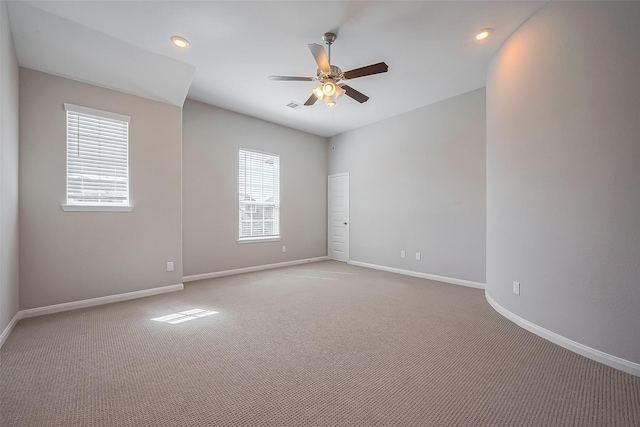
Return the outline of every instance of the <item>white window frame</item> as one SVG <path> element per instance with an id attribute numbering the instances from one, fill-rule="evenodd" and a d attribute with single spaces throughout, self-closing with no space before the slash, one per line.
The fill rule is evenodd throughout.
<path id="1" fill-rule="evenodd" d="M 67 140 L 65 146 L 67 153 L 66 160 L 66 203 L 61 205 L 64 211 L 80 211 L 85 212 L 98 211 L 129 212 L 134 209 L 130 202 L 129 149 L 129 129 L 130 117 L 125 115 L 89 108 L 68 103 L 64 103 L 64 107 L 66 112 L 66 134 Z M 89 202 L 76 200 L 70 196 L 69 187 L 69 168 L 70 164 L 69 155 L 69 145 L 73 142 L 77 142 L 78 139 L 71 136 L 69 122 L 70 115 L 75 115 L 83 116 L 92 116 L 102 120 L 110 121 L 119 124 L 126 123 L 126 191 L 125 199 L 121 203 L 113 202 Z"/>
<path id="2" fill-rule="evenodd" d="M 280 208 L 281 204 L 280 189 L 280 156 L 276 154 L 250 149 L 240 147 L 238 151 L 238 195 L 239 199 L 238 236 L 238 243 L 253 243 L 262 242 L 279 241 L 281 236 L 280 229 Z M 277 162 L 277 169 L 275 173 L 277 176 L 277 181 L 274 185 L 274 190 L 273 201 L 269 202 L 258 200 L 243 200 L 247 191 L 245 184 L 245 188 L 241 188 L 243 182 L 241 161 L 243 152 L 253 155 L 270 157 Z M 259 210 L 258 206 L 273 206 L 273 220 L 274 234 L 242 236 L 243 214 L 249 213 L 250 214 L 257 213 Z M 243 206 L 250 206 L 250 210 L 243 210 Z M 246 169 L 245 170 L 244 183 L 247 179 Z"/>

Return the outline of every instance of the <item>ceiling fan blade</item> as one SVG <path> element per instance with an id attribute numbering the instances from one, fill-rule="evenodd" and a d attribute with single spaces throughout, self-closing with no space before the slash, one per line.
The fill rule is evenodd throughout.
<path id="1" fill-rule="evenodd" d="M 270 75 L 272 76 L 268 76 L 269 80 L 278 81 L 314 81 L 318 79 L 315 77 L 305 77 L 285 76 L 276 76 Z"/>
<path id="2" fill-rule="evenodd" d="M 366 102 L 369 98 L 369 97 L 354 89 L 347 85 L 343 84 L 339 86 L 341 87 L 345 90 L 345 94 L 360 103 L 362 103 Z"/>
<path id="3" fill-rule="evenodd" d="M 330 64 L 327 58 L 325 50 L 323 46 L 316 44 L 308 44 L 308 46 L 317 63 L 320 70 L 327 73 L 331 72 Z"/>
<path id="4" fill-rule="evenodd" d="M 306 106 L 310 106 L 314 104 L 317 100 L 318 99 L 312 92 L 312 94 L 304 104 Z"/>
<path id="5" fill-rule="evenodd" d="M 343 73 L 344 79 L 352 79 L 365 76 L 381 73 L 388 72 L 388 65 L 383 62 L 379 62 L 381 63 L 374 64 L 367 66 L 351 70 Z"/>

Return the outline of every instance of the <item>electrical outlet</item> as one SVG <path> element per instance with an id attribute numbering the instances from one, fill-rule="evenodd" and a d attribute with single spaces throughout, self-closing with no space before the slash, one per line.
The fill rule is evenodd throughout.
<path id="1" fill-rule="evenodd" d="M 417 251 L 415 258 L 417 259 L 415 260 L 420 260 L 421 258 L 421 254 L 418 252 Z"/>
<path id="2" fill-rule="evenodd" d="M 282 247 L 282 252 L 285 253 L 286 253 L 286 247 L 284 244 Z"/>
<path id="3" fill-rule="evenodd" d="M 404 250 L 401 250 L 400 253 L 400 257 L 404 259 L 406 256 L 406 254 Z"/>
<path id="4" fill-rule="evenodd" d="M 174 270 L 174 262 L 167 262 L 167 272 L 170 272 Z"/>
<path id="5" fill-rule="evenodd" d="M 517 295 L 520 295 L 520 282 L 514 281 L 513 284 L 513 293 Z"/>

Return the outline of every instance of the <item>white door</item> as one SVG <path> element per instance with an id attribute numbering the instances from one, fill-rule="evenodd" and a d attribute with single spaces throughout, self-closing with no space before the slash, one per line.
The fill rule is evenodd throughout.
<path id="1" fill-rule="evenodd" d="M 347 262 L 349 259 L 349 173 L 343 173 L 341 174 L 329 175 L 328 180 L 328 254 L 329 258 L 337 261 Z"/>

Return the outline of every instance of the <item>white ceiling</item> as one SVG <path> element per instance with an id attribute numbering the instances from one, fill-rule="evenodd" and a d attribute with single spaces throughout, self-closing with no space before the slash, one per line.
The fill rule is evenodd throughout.
<path id="1" fill-rule="evenodd" d="M 9 15 L 18 61 L 21 66 L 94 84 L 181 106 L 186 97 L 321 136 L 328 137 L 485 86 L 486 69 L 493 55 L 509 35 L 543 5 L 546 1 L 469 1 L 196 1 L 147 1 L 8 1 Z M 348 80 L 349 85 L 371 98 L 362 104 L 343 96 L 332 110 L 319 101 L 314 106 L 291 109 L 285 105 L 292 101 L 304 103 L 317 82 L 279 82 L 267 80 L 269 75 L 315 76 L 317 66 L 307 47 L 309 43 L 323 44 L 322 35 L 330 30 L 338 34 L 331 51 L 331 63 L 347 70 L 383 61 L 389 65 L 388 73 Z M 481 44 L 472 39 L 473 33 L 486 26 L 494 29 L 491 38 Z M 178 50 L 169 42 L 172 35 L 182 35 L 190 41 L 189 50 Z"/>

